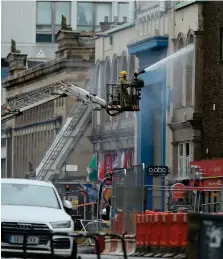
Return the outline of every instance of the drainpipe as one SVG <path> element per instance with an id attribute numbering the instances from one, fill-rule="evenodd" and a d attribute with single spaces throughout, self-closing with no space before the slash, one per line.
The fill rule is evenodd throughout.
<path id="1" fill-rule="evenodd" d="M 129 1 L 129 13 L 128 17 L 129 15 L 128 19 L 129 23 L 134 23 L 135 19 L 135 1 Z"/>

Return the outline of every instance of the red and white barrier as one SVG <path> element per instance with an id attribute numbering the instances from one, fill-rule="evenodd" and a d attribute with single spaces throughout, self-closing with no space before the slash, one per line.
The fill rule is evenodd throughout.
<path id="1" fill-rule="evenodd" d="M 105 248 L 102 254 L 105 255 L 123 255 L 123 250 L 122 243 L 121 239 L 117 239 L 107 238 L 105 240 Z M 134 254 L 136 249 L 135 235 L 127 235 L 129 236 L 125 236 L 125 240 L 126 250 L 127 255 L 129 255 L 129 256 Z"/>
<path id="2" fill-rule="evenodd" d="M 126 252 L 128 256 L 130 256 L 134 254 L 136 250 L 136 241 L 135 237 L 136 239 L 135 235 L 126 235 L 125 238 Z M 123 250 L 121 245 L 121 252 L 118 254 L 116 255 L 123 255 Z"/>

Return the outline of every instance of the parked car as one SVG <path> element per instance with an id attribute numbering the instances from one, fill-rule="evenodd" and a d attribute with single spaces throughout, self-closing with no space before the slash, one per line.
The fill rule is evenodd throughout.
<path id="1" fill-rule="evenodd" d="M 22 246 L 23 248 L 24 233 L 27 233 L 27 252 L 30 253 L 40 254 L 42 253 L 46 254 L 51 253 L 50 233 L 61 233 L 65 234 L 73 232 L 74 223 L 67 211 L 72 209 L 71 203 L 66 200 L 63 204 L 56 189 L 52 183 L 48 182 L 24 179 L 1 179 L 1 247 L 2 257 L 4 253 L 16 252 L 17 256 L 13 257 L 18 257 L 23 251 Z M 55 255 L 70 256 L 73 246 L 72 238 L 67 235 L 53 235 Z"/>

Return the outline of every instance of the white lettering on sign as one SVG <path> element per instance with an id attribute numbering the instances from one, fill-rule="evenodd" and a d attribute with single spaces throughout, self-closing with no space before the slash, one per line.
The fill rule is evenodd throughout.
<path id="1" fill-rule="evenodd" d="M 148 172 L 149 170 L 149 173 L 155 173 L 160 172 L 164 173 L 167 172 L 166 168 L 162 168 L 159 167 L 155 168 L 149 168 Z"/>
<path id="2" fill-rule="evenodd" d="M 210 182 L 212 181 L 208 182 L 208 185 L 211 186 L 220 186 L 220 181 L 214 182 Z"/>

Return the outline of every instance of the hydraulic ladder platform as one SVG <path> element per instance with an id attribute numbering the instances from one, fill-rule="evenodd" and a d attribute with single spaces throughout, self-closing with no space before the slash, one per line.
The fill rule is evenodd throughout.
<path id="1" fill-rule="evenodd" d="M 56 174 L 60 175 L 60 170 L 64 162 L 70 153 L 78 144 L 88 126 L 91 121 L 92 115 L 92 107 L 86 103 L 82 103 L 78 102 L 72 109 L 66 121 L 59 132 L 50 148 L 46 153 L 38 168 L 36 170 L 36 179 L 39 180 L 49 181 Z M 76 99 L 79 96 L 76 94 L 74 94 L 75 88 L 72 92 L 72 84 L 64 82 L 62 84 L 67 91 L 67 95 L 68 95 Z M 86 90 L 90 90 L 91 86 L 91 81 L 87 84 Z"/>

